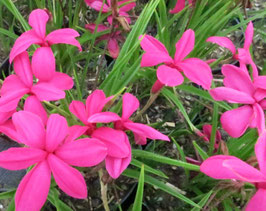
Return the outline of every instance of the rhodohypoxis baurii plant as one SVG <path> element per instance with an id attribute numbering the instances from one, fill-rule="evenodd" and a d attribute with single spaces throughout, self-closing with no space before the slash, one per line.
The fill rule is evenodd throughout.
<path id="1" fill-rule="evenodd" d="M 135 123 L 129 119 L 132 114 L 139 108 L 139 102 L 137 98 L 131 94 L 127 93 L 123 95 L 122 110 L 122 116 L 120 120 L 115 122 L 115 128 L 121 130 L 125 130 L 125 131 L 129 130 L 133 132 L 135 139 L 136 144 L 145 145 L 147 141 L 146 138 L 153 139 L 157 139 L 161 140 L 170 141 L 168 137 L 165 135 L 159 132 L 151 127 L 144 124 L 139 123 Z"/>
<path id="2" fill-rule="evenodd" d="M 209 65 L 205 62 L 197 58 L 191 58 L 185 59 L 188 55 L 193 49 L 195 40 L 195 35 L 193 30 L 189 29 L 190 30 L 185 31 L 180 40 L 176 44 L 176 50 L 175 54 L 174 59 L 172 59 L 164 45 L 159 41 L 151 36 L 145 35 L 140 37 L 141 41 L 141 46 L 145 52 L 142 57 L 141 63 L 141 67 L 154 66 L 163 63 L 165 64 L 159 66 L 157 70 L 157 80 L 152 88 L 152 92 L 155 93 L 159 91 L 163 86 L 168 86 L 172 87 L 177 86 L 183 83 L 184 78 L 181 72 L 183 72 L 186 77 L 196 84 L 201 85 L 204 89 L 208 89 L 211 87 L 212 77 L 212 73 Z"/>
<path id="3" fill-rule="evenodd" d="M 103 13 L 111 12 L 112 10 L 111 0 L 107 0 L 106 3 L 107 4 L 103 3 L 103 0 L 85 0 L 86 4 L 91 7 L 97 11 L 101 11 Z M 123 0 L 117 2 L 118 10 L 119 11 L 114 11 L 120 16 L 125 17 L 128 23 L 130 24 L 131 21 L 127 12 L 134 8 L 136 5 L 135 1 L 122 6 L 120 6 L 132 0 Z M 113 21 L 113 17 L 111 14 L 107 19 L 110 25 L 111 23 L 111 26 Z"/>
<path id="4" fill-rule="evenodd" d="M 115 59 L 118 57 L 120 49 L 119 46 L 118 41 L 123 41 L 124 39 L 122 35 L 121 36 L 121 31 L 113 31 L 115 32 L 111 32 L 108 34 L 103 35 L 99 37 L 98 37 L 95 44 L 97 44 L 97 42 L 99 42 L 103 40 L 107 40 L 107 48 L 109 52 L 111 57 Z M 94 24 L 86 24 L 85 27 L 87 29 L 92 33 L 96 32 L 95 31 L 96 25 Z M 110 29 L 110 28 L 102 24 L 99 24 L 97 28 L 97 32 L 101 32 Z"/>
<path id="5" fill-rule="evenodd" d="M 266 156 L 266 133 L 264 130 L 260 136 L 255 146 L 255 152 L 259 166 L 259 170 L 248 164 L 236 157 L 232 156 L 218 155 L 210 157 L 203 162 L 200 167 L 201 172 L 213 178 L 218 179 L 227 179 L 238 180 L 255 184 L 257 191 L 248 203 L 245 210 L 248 211 L 261 211 L 265 210 L 266 204 L 266 197 L 265 199 L 266 191 L 266 164 L 265 160 Z"/>
<path id="6" fill-rule="evenodd" d="M 32 66 L 29 59 L 28 53 L 25 51 L 14 58 L 14 66 L 15 74 L 9 76 L 4 80 L 3 85 L 1 89 L 0 108 L 2 112 L 12 111 L 12 110 L 16 109 L 18 103 L 22 97 L 26 94 L 33 95 L 37 97 L 41 101 L 52 101 L 62 99 L 66 96 L 64 90 L 72 89 L 73 85 L 73 81 L 71 77 L 66 74 L 59 72 L 55 72 L 55 63 L 53 66 L 45 67 L 42 69 L 36 69 L 35 75 L 39 80 L 36 84 L 32 83 L 34 82 Z M 37 77 L 36 75 L 41 75 L 45 74 L 44 70 L 48 69 L 48 68 L 53 70 L 50 79 L 44 81 Z"/>
<path id="7" fill-rule="evenodd" d="M 249 50 L 252 43 L 254 31 L 252 22 L 250 22 L 247 27 L 246 31 L 245 32 L 245 39 L 243 48 L 238 48 L 237 50 L 233 43 L 229 38 L 225 37 L 220 37 L 216 36 L 210 37 L 207 39 L 207 42 L 210 42 L 215 43 L 230 50 L 233 55 L 233 58 L 239 61 L 241 66 L 245 66 L 243 65 L 249 64 L 252 66 L 253 74 L 253 78 L 257 77 L 258 75 L 258 70 L 256 66 L 256 65 L 252 59 L 251 55 Z"/>
<path id="8" fill-rule="evenodd" d="M 249 75 L 246 71 L 233 65 L 223 65 L 222 69 L 222 73 L 225 77 L 223 81 L 225 87 L 220 87 L 212 89 L 209 91 L 211 95 L 215 100 L 220 101 L 225 100 L 230 103 L 234 103 L 245 104 L 238 108 L 227 111 L 221 115 L 221 123 L 223 128 L 227 131 L 230 136 L 235 137 L 240 137 L 245 132 L 248 127 L 257 128 L 260 133 L 265 124 L 264 119 L 264 114 L 263 109 L 265 109 L 265 103 L 266 91 L 263 89 L 257 87 L 257 80 L 261 82 L 262 81 L 258 79 L 262 76 L 258 76 L 256 80 L 253 83 Z M 263 77 L 262 80 L 266 78 Z"/>
<path id="9" fill-rule="evenodd" d="M 177 0 L 177 2 L 174 8 L 172 10 L 168 11 L 173 14 L 178 13 L 184 9 L 185 7 L 186 0 Z M 193 1 L 194 0 L 188 0 L 189 5 L 192 5 Z"/>
<path id="10" fill-rule="evenodd" d="M 65 143 L 65 139 L 68 133 L 68 126 L 65 118 L 57 114 L 52 114 L 47 121 L 45 126 L 41 118 L 37 115 L 28 111 L 20 111 L 12 115 L 12 120 L 16 129 L 17 134 L 19 141 L 27 146 L 22 148 L 11 148 L 0 153 L 0 166 L 10 170 L 17 170 L 24 169 L 36 164 L 33 169 L 29 171 L 19 184 L 15 197 L 15 205 L 17 211 L 22 211 L 27 210 L 31 211 L 40 210 L 46 200 L 50 187 L 51 173 L 57 184 L 64 192 L 73 197 L 82 199 L 87 197 L 87 188 L 86 183 L 81 173 L 71 166 L 88 167 L 97 165 L 105 158 L 107 151 L 106 145 L 96 139 L 86 138 Z"/>
<path id="11" fill-rule="evenodd" d="M 208 124 L 204 124 L 202 128 L 202 132 L 200 131 L 196 131 L 196 134 L 203 138 L 205 142 L 210 142 L 211 139 L 212 125 Z M 217 130 L 215 136 L 215 143 L 214 148 L 217 150 L 219 147 L 219 145 L 222 139 L 221 134 L 219 130 Z"/>
<path id="12" fill-rule="evenodd" d="M 16 56 L 27 50 L 32 44 L 36 44 L 40 46 L 34 53 L 32 57 L 32 70 L 34 74 L 39 80 L 46 81 L 51 80 L 54 74 L 55 70 L 53 67 L 55 66 L 55 60 L 54 55 L 51 48 L 51 45 L 58 44 L 68 44 L 73 45 L 78 47 L 80 51 L 82 50 L 80 44 L 75 38 L 79 36 L 79 33 L 73 29 L 68 28 L 55 30 L 47 35 L 46 34 L 46 25 L 49 19 L 49 15 L 47 14 L 45 10 L 37 9 L 32 11 L 29 17 L 29 25 L 33 28 L 30 30 L 25 32 L 16 40 L 14 45 L 11 51 L 9 61 L 12 62 Z"/>

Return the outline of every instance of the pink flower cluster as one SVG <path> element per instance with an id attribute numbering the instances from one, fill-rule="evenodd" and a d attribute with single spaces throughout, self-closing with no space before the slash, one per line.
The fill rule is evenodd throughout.
<path id="1" fill-rule="evenodd" d="M 241 67 L 237 67 L 232 65 L 224 65 L 222 69 L 224 87 L 219 87 L 212 89 L 209 91 L 211 95 L 215 100 L 220 101 L 225 100 L 230 103 L 244 104 L 242 106 L 225 112 L 221 117 L 221 123 L 223 128 L 231 137 L 239 137 L 244 134 L 247 128 L 257 128 L 259 137 L 255 146 L 255 153 L 259 166 L 259 170 L 248 164 L 236 157 L 224 155 L 218 155 L 210 157 L 203 162 L 200 167 L 201 172 L 215 179 L 227 179 L 238 180 L 254 184 L 258 190 L 248 203 L 245 210 L 250 211 L 257 210 L 255 211 L 265 210 L 266 204 L 265 196 L 266 192 L 265 186 L 266 182 L 265 166 L 266 156 L 265 152 L 266 144 L 265 116 L 264 112 L 266 103 L 265 99 L 266 95 L 266 76 L 259 76 L 257 68 L 251 57 L 249 50 L 253 37 L 253 26 L 251 21 L 247 26 L 244 48 L 236 50 L 232 42 L 227 37 L 211 37 L 206 40 L 227 48 L 232 52 L 233 58 L 239 61 Z M 253 78 L 251 79 L 246 65 L 250 65 L 252 68 L 252 74 Z"/>
<path id="2" fill-rule="evenodd" d="M 126 131 L 132 131 L 134 135 L 136 144 L 146 144 L 147 138 L 169 141 L 168 137 L 149 126 L 131 121 L 130 117 L 139 107 L 139 100 L 130 93 L 125 93 L 122 98 L 122 116 L 106 110 L 110 105 L 113 97 L 106 97 L 102 90 L 96 90 L 86 99 L 86 105 L 79 101 L 72 101 L 68 109 L 80 120 L 82 125 L 76 124 L 69 127 L 66 118 L 58 114 L 48 114 L 42 104 L 43 101 L 56 101 L 65 97 L 64 91 L 73 88 L 73 81 L 71 77 L 61 72 L 56 72 L 56 64 L 54 55 L 50 46 L 57 43 L 62 43 L 74 45 L 81 49 L 79 42 L 75 38 L 80 35 L 74 29 L 60 29 L 52 32 L 46 36 L 46 27 L 49 17 L 45 10 L 37 9 L 30 14 L 29 23 L 33 29 L 22 34 L 16 41 L 10 55 L 10 62 L 14 61 L 14 67 L 15 73 L 6 78 L 1 89 L 0 108 L 1 115 L 0 120 L 0 131 L 19 143 L 23 147 L 9 149 L 0 153 L 0 167 L 12 170 L 19 170 L 34 166 L 26 175 L 19 184 L 15 197 L 16 210 L 40 210 L 45 202 L 48 195 L 52 176 L 60 189 L 72 197 L 82 199 L 87 197 L 87 187 L 82 174 L 71 166 L 82 167 L 90 167 L 95 166 L 104 161 L 108 172 L 113 179 L 118 178 L 131 162 L 131 146 Z M 39 46 L 30 60 L 27 50 L 31 44 L 38 44 Z M 24 106 L 17 106 L 23 104 L 25 98 Z M 78 138 L 83 135 L 86 138 Z"/>
<path id="3" fill-rule="evenodd" d="M 135 2 L 129 2 L 132 0 L 124 0 L 118 1 L 117 6 L 120 7 L 116 9 L 119 11 L 112 11 L 112 9 L 111 0 L 107 0 L 106 4 L 101 0 L 85 0 L 85 3 L 89 6 L 97 11 L 104 13 L 112 12 L 112 15 L 108 16 L 107 19 L 109 26 L 105 26 L 104 24 L 99 24 L 97 27 L 94 23 L 85 25 L 85 28 L 89 30 L 91 33 L 100 32 L 106 31 L 110 29 L 111 31 L 110 33 L 103 35 L 98 38 L 96 43 L 97 43 L 103 40 L 107 40 L 107 48 L 111 57 L 115 59 L 118 57 L 120 50 L 118 42 L 122 42 L 124 39 L 120 30 L 117 30 L 118 26 L 117 25 L 113 25 L 113 22 L 116 17 L 114 17 L 114 13 L 117 13 L 118 17 L 121 17 L 122 17 L 126 24 L 130 24 L 131 20 L 129 16 L 128 11 L 132 10 L 136 5 Z"/>

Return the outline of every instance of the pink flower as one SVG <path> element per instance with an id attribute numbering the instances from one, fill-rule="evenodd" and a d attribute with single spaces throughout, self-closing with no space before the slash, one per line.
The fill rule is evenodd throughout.
<path id="1" fill-rule="evenodd" d="M 111 177 L 115 179 L 119 177 L 121 174 L 127 167 L 130 163 L 131 159 L 131 147 L 127 136 L 124 132 L 119 130 L 115 130 L 111 128 L 106 127 L 102 127 L 97 129 L 92 133 L 92 137 L 97 139 L 105 144 L 107 148 L 107 155 L 105 159 L 105 161 L 106 169 Z"/>
<path id="2" fill-rule="evenodd" d="M 111 2 L 111 0 L 107 0 L 107 4 L 103 4 L 103 0 L 85 0 L 86 4 L 91 7 L 97 11 L 102 11 L 102 13 L 106 13 L 112 11 Z M 127 12 L 134 8 L 136 5 L 136 3 L 134 2 L 132 2 L 120 7 L 118 11 L 118 15 L 126 17 L 127 20 L 130 25 L 130 23 L 131 21 Z M 118 1 L 118 7 L 123 4 L 132 0 L 121 0 L 123 1 Z M 109 23 L 109 24 L 113 25 L 112 24 L 113 19 L 112 14 L 110 17 L 109 15 L 107 19 Z"/>
<path id="3" fill-rule="evenodd" d="M 20 142 L 29 147 L 21 148 L 11 148 L 0 153 L 0 166 L 10 170 L 17 170 L 24 169 L 36 164 L 34 168 L 23 178 L 18 187 L 15 197 L 15 205 L 17 211 L 32 210 L 40 210 L 46 200 L 50 188 L 51 172 L 57 184 L 64 192 L 73 197 L 82 199 L 87 197 L 87 187 L 84 179 L 81 173 L 70 165 L 82 167 L 88 167 L 97 165 L 105 158 L 107 151 L 106 146 L 97 140 L 88 138 L 81 139 L 77 141 L 66 143 L 64 141 L 68 131 L 68 126 L 65 118 L 56 114 L 52 114 L 49 118 L 45 127 L 40 117 L 28 111 L 19 111 L 13 115 L 12 119 L 18 134 Z"/>
<path id="4" fill-rule="evenodd" d="M 33 73 L 28 54 L 27 52 L 23 52 L 17 56 L 14 61 L 14 66 L 15 74 L 9 76 L 4 80 L 3 85 L 1 89 L 0 108 L 1 112 L 5 112 L 13 110 L 16 108 L 18 103 L 22 97 L 26 94 L 34 95 L 41 101 L 52 101 L 65 98 L 65 92 L 62 90 L 67 90 L 73 88 L 73 79 L 66 74 L 59 72 L 55 72 L 55 63 L 44 65 L 42 69 L 36 69 L 37 76 L 44 73 L 41 71 L 49 72 L 50 69 L 54 70 L 49 81 L 44 81 L 37 77 L 39 80 L 35 85 L 33 82 Z"/>
<path id="5" fill-rule="evenodd" d="M 75 38 L 79 36 L 79 33 L 73 29 L 68 28 L 56 30 L 46 35 L 46 24 L 49 19 L 49 15 L 44 11 L 46 10 L 37 9 L 32 11 L 29 17 L 29 24 L 32 28 L 32 29 L 23 33 L 16 41 L 11 51 L 10 56 L 10 64 L 14 59 L 14 58 L 20 54 L 28 49 L 32 44 L 36 44 L 42 46 L 34 52 L 32 59 L 32 69 L 35 76 L 39 79 L 43 81 L 47 81 L 51 79 L 54 73 L 55 69 L 49 67 L 55 65 L 55 59 L 50 45 L 57 44 L 61 43 L 73 45 L 78 47 L 80 51 L 82 50 L 80 44 Z"/>
<path id="6" fill-rule="evenodd" d="M 111 57 L 115 59 L 118 57 L 120 51 L 118 41 L 123 41 L 124 39 L 122 35 L 121 36 L 121 31 L 115 31 L 115 32 L 103 35 L 97 38 L 96 42 L 95 44 L 103 40 L 107 40 L 107 48 L 109 52 Z M 85 27 L 87 29 L 92 33 L 94 33 L 96 26 L 95 24 L 86 24 Z M 99 26 L 98 24 L 97 32 L 101 32 L 109 29 L 110 28 L 105 26 L 101 24 Z"/>
<path id="7" fill-rule="evenodd" d="M 201 131 L 196 131 L 197 135 L 198 135 L 203 138 L 206 142 L 210 142 L 212 129 L 212 125 L 208 124 L 204 124 L 202 130 L 203 128 L 203 133 L 199 132 Z M 221 134 L 219 130 L 216 130 L 215 141 L 215 149 L 218 149 L 219 147 L 220 142 L 222 139 Z"/>
<path id="8" fill-rule="evenodd" d="M 177 0 L 177 2 L 174 8 L 175 9 L 170 10 L 169 12 L 172 14 L 178 13 L 184 9 L 185 7 L 185 0 Z M 188 0 L 190 6 L 191 4 L 192 6 L 193 0 Z"/>
<path id="9" fill-rule="evenodd" d="M 265 210 L 266 204 L 266 197 L 265 199 L 266 191 L 266 164 L 265 160 L 266 156 L 265 152 L 266 144 L 266 135 L 265 130 L 260 136 L 255 146 L 255 152 L 258 162 L 260 171 L 258 170 L 248 164 L 237 158 L 233 156 L 218 155 L 210 157 L 203 162 L 200 167 L 200 171 L 209 176 L 215 179 L 229 179 L 238 180 L 255 184 L 258 189 L 256 193 L 251 199 L 247 205 L 245 211 L 261 211 Z"/>
<path id="10" fill-rule="evenodd" d="M 231 65 L 224 65 L 222 68 L 222 72 L 225 77 L 223 82 L 226 87 L 220 87 L 210 90 L 210 93 L 213 98 L 218 101 L 226 100 L 230 103 L 235 103 L 246 104 L 240 107 L 226 112 L 222 114 L 221 119 L 222 126 L 226 132 L 227 131 L 230 136 L 235 137 L 239 137 L 245 132 L 248 127 L 257 128 L 260 134 L 265 124 L 265 119 L 264 115 L 263 108 L 266 108 L 265 105 L 266 90 L 259 88 L 256 84 L 260 82 L 261 76 L 258 76 L 254 82 L 252 82 L 250 77 L 247 72 L 235 66 Z M 264 76 L 261 80 L 266 82 Z"/>
<path id="11" fill-rule="evenodd" d="M 193 50 L 195 38 L 194 31 L 190 29 L 185 32 L 181 38 L 176 44 L 176 50 L 174 59 L 171 58 L 167 50 L 163 44 L 151 36 L 145 35 L 141 42 L 141 46 L 145 52 L 142 57 L 141 66 L 143 67 L 150 66 L 154 66 L 164 62 L 157 70 L 157 80 L 152 88 L 152 92 L 155 93 L 160 90 L 164 86 L 168 86 L 173 87 L 182 84 L 184 80 L 183 75 L 180 73 L 183 72 L 186 77 L 196 84 L 201 85 L 204 89 L 208 89 L 211 87 L 212 77 L 212 73 L 210 68 L 207 63 L 197 58 L 191 58 L 185 59 L 186 56 Z"/>
<path id="12" fill-rule="evenodd" d="M 112 112 L 102 112 L 102 111 L 104 107 L 108 102 L 111 98 L 107 98 L 102 90 L 96 90 L 90 95 L 89 95 L 86 101 L 86 107 L 82 102 L 78 101 L 72 101 L 69 107 L 69 110 L 86 126 L 84 127 L 80 126 L 78 127 L 82 127 L 84 131 L 87 135 L 91 135 L 92 133 L 96 128 L 96 123 L 108 123 L 119 120 L 120 118 L 118 115 Z"/>
<path id="13" fill-rule="evenodd" d="M 135 123 L 133 122 L 129 119 L 132 114 L 137 110 L 139 106 L 139 102 L 137 98 L 131 94 L 127 93 L 123 95 L 122 114 L 122 116 L 120 120 L 115 122 L 115 128 L 119 130 L 123 130 L 125 131 L 130 130 L 133 132 L 135 139 L 136 144 L 145 145 L 147 141 L 146 138 L 153 139 L 158 139 L 168 141 L 170 141 L 168 137 L 165 135 L 159 132 L 153 128 L 144 124 L 139 123 Z"/>
<path id="14" fill-rule="evenodd" d="M 247 28 L 245 32 L 245 38 L 244 47 L 242 48 L 236 49 L 233 43 L 229 38 L 225 37 L 220 37 L 216 36 L 210 37 L 205 41 L 215 43 L 230 50 L 233 55 L 233 58 L 239 61 L 241 66 L 248 64 L 249 64 L 252 66 L 253 72 L 253 78 L 256 78 L 258 75 L 258 71 L 256 65 L 253 61 L 249 51 L 250 45 L 251 47 L 254 31 L 252 22 L 250 22 L 247 27 Z"/>

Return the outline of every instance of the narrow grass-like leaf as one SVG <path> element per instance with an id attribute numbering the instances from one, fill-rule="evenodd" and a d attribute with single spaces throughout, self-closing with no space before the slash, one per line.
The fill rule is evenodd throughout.
<path id="1" fill-rule="evenodd" d="M 217 104 L 214 104 L 212 119 L 212 128 L 210 141 L 209 146 L 209 154 L 211 155 L 213 153 L 215 145 L 216 134 L 218 122 L 218 118 L 219 114 L 218 115 L 219 108 Z"/>
<path id="2" fill-rule="evenodd" d="M 198 204 L 199 206 L 203 207 L 207 202 L 213 192 L 212 190 L 206 194 L 205 195 L 200 201 Z M 194 207 L 191 211 L 199 211 L 202 209 Z"/>
<path id="3" fill-rule="evenodd" d="M 189 170 L 199 171 L 199 166 L 192 164 L 187 163 L 182 161 L 169 158 L 161 155 L 146 151 L 134 149 L 132 151 L 133 156 L 150 160 L 155 161 L 160 163 L 164 163 L 170 165 L 172 165 L 185 168 Z"/>
<path id="4" fill-rule="evenodd" d="M 132 211 L 141 211 L 142 209 L 143 194 L 144 190 L 144 181 L 145 183 L 144 172 L 145 167 L 146 166 L 142 165 L 140 174 L 138 182 L 138 186 L 137 191 L 135 198 L 133 207 Z"/>
<path id="5" fill-rule="evenodd" d="M 16 191 L 17 190 L 13 190 L 9 191 L 0 193 L 0 199 L 6 199 L 11 198 L 15 195 Z"/>
<path id="6" fill-rule="evenodd" d="M 145 183 L 149 184 L 164 191 L 181 200 L 193 206 L 193 207 L 197 207 L 200 208 L 200 206 L 195 203 L 188 198 L 183 195 L 180 190 L 171 184 L 160 181 L 148 175 L 145 175 Z M 139 177 L 140 172 L 135 170 L 130 169 L 126 169 L 123 173 L 123 175 L 131 178 L 138 179 Z"/>
<path id="7" fill-rule="evenodd" d="M 207 153 L 194 141 L 193 140 L 193 144 L 195 148 L 203 160 L 205 160 L 209 157 Z"/>

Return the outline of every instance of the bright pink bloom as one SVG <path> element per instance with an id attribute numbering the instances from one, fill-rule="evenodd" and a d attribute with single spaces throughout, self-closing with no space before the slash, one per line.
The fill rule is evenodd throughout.
<path id="1" fill-rule="evenodd" d="M 54 44 L 58 44 L 60 43 L 73 45 L 78 47 L 80 51 L 82 50 L 80 44 L 75 38 L 79 36 L 79 33 L 73 29 L 68 28 L 56 30 L 46 35 L 46 24 L 49 19 L 49 15 L 44 11 L 46 10 L 37 9 L 32 11 L 29 17 L 29 24 L 32 28 L 32 29 L 23 33 L 16 41 L 11 51 L 10 56 L 10 64 L 14 59 L 14 58 L 20 54 L 28 49 L 32 44 L 36 44 L 42 46 L 36 50 L 33 55 L 32 60 L 32 66 L 34 75 L 39 79 L 43 81 L 51 80 L 53 74 L 55 70 L 49 67 L 54 65 L 55 61 L 53 53 L 50 46 Z"/>
<path id="2" fill-rule="evenodd" d="M 107 148 L 107 155 L 105 159 L 106 169 L 110 175 L 114 179 L 118 178 L 121 174 L 127 167 L 130 163 L 131 159 L 131 147 L 127 136 L 124 132 L 119 130 L 115 130 L 111 128 L 106 127 L 102 127 L 97 129 L 92 133 L 92 137 L 97 139 L 105 144 Z"/>
<path id="3" fill-rule="evenodd" d="M 35 85 L 33 82 L 33 73 L 28 54 L 27 52 L 23 52 L 17 56 L 14 61 L 14 66 L 15 74 L 9 76 L 4 80 L 3 85 L 1 89 L 0 108 L 1 111 L 4 112 L 10 111 L 16 109 L 18 103 L 22 97 L 26 94 L 34 95 L 41 101 L 52 101 L 62 99 L 66 96 L 64 90 L 72 89 L 73 85 L 73 79 L 66 74 L 59 72 L 52 71 L 53 73 L 50 80 L 46 81 L 39 80 Z M 51 69 L 55 70 L 55 64 L 51 64 L 43 67 L 42 69 L 36 69 L 37 75 L 43 74 L 41 71 Z"/>
<path id="4" fill-rule="evenodd" d="M 81 173 L 70 165 L 82 167 L 88 167 L 97 165 L 104 159 L 107 153 L 106 146 L 97 140 L 88 138 L 81 139 L 77 141 L 66 143 L 64 141 L 68 131 L 68 126 L 65 118 L 56 114 L 52 114 L 49 118 L 45 127 L 40 117 L 28 111 L 19 111 L 13 115 L 12 119 L 18 134 L 20 142 L 28 146 L 24 148 L 11 148 L 0 153 L 0 166 L 10 170 L 17 170 L 24 169 L 36 164 L 36 166 L 23 178 L 18 187 L 15 198 L 16 211 L 33 210 L 40 210 L 46 200 L 50 188 L 51 172 L 55 180 L 58 185 L 64 192 L 73 197 L 82 199 L 87 197 L 87 187 L 84 179 Z"/>
<path id="5" fill-rule="evenodd" d="M 122 35 L 121 36 L 121 31 L 115 31 L 115 32 L 103 35 L 97 38 L 95 45 L 96 44 L 103 40 L 107 40 L 107 48 L 109 52 L 111 57 L 115 59 L 118 57 L 120 51 L 118 41 L 123 41 L 124 39 Z M 87 29 L 92 33 L 96 32 L 95 31 L 96 25 L 94 24 L 86 24 L 85 27 Z M 97 32 L 101 32 L 109 29 L 110 28 L 105 26 L 101 24 L 99 26 L 98 24 Z"/>
<path id="6" fill-rule="evenodd" d="M 165 135 L 159 132 L 153 128 L 144 124 L 139 123 L 135 123 L 133 122 L 129 119 L 132 114 L 137 110 L 139 106 L 139 102 L 137 98 L 131 94 L 127 93 L 123 95 L 122 114 L 122 116 L 120 120 L 115 122 L 115 128 L 119 130 L 123 130 L 125 131 L 130 130 L 133 132 L 135 139 L 136 144 L 145 145 L 147 141 L 146 138 L 153 139 L 158 139 L 168 141 L 170 141 L 168 137 Z"/>
<path id="7" fill-rule="evenodd" d="M 257 83 L 256 80 L 259 80 L 261 76 L 259 76 L 253 83 L 250 77 L 247 72 L 235 66 L 231 65 L 224 65 L 222 68 L 222 72 L 225 77 L 223 82 L 226 87 L 220 87 L 210 90 L 210 93 L 213 98 L 218 101 L 226 100 L 230 103 L 236 103 L 245 104 L 245 105 L 235 109 L 225 112 L 221 117 L 222 126 L 226 132 L 227 131 L 230 136 L 235 137 L 240 137 L 245 132 L 248 127 L 258 128 L 259 133 L 262 131 L 265 124 L 265 119 L 263 109 L 265 105 L 266 90 L 257 87 Z M 266 82 L 265 78 L 261 79 Z"/>
<path id="8" fill-rule="evenodd" d="M 252 43 L 254 31 L 252 22 L 250 22 L 247 27 L 246 31 L 245 32 L 245 38 L 244 47 L 242 48 L 236 49 L 233 43 L 229 38 L 225 37 L 220 37 L 216 36 L 210 37 L 205 41 L 215 43 L 230 50 L 233 55 L 234 59 L 238 60 L 239 61 L 241 66 L 248 64 L 249 64 L 252 66 L 253 72 L 253 78 L 256 78 L 258 75 L 258 71 L 256 65 L 253 61 L 249 51 L 249 49 Z"/>
<path id="9" fill-rule="evenodd" d="M 107 123 L 119 120 L 120 118 L 118 115 L 112 112 L 102 112 L 102 111 L 104 107 L 108 102 L 111 98 L 107 98 L 102 90 L 96 90 L 90 95 L 89 95 L 86 101 L 86 107 L 83 102 L 77 101 L 72 101 L 69 107 L 69 110 L 86 126 L 84 127 L 80 126 L 80 127 L 84 128 L 79 130 L 85 130 L 84 133 L 86 132 L 87 135 L 91 135 L 92 133 L 96 128 L 96 123 Z"/>
<path id="10" fill-rule="evenodd" d="M 183 0 L 177 0 L 177 2 L 174 8 L 175 9 L 170 10 L 169 12 L 172 14 L 179 13 L 181 11 L 185 8 L 185 2 L 187 1 Z M 193 1 L 194 0 L 188 0 L 189 5 L 192 5 Z"/>
<path id="11" fill-rule="evenodd" d="M 111 0 L 107 0 L 107 4 L 103 4 L 103 0 L 85 0 L 86 4 L 91 7 L 97 11 L 102 11 L 102 13 L 106 13 L 112 11 L 111 8 Z M 127 20 L 130 25 L 131 19 L 130 21 L 129 15 L 127 12 L 134 8 L 136 5 L 136 3 L 134 2 L 129 3 L 121 7 L 119 6 L 127 2 L 132 1 L 130 0 L 121 0 L 123 1 L 118 1 L 118 7 L 120 7 L 118 11 L 119 16 L 124 16 Z M 113 18 L 112 15 L 107 18 L 107 19 L 109 23 L 110 24 L 112 25 Z"/>
<path id="12" fill-rule="evenodd" d="M 191 58 L 185 59 L 186 56 L 192 51 L 194 47 L 195 36 L 193 30 L 190 29 L 185 32 L 181 38 L 176 44 L 176 51 L 174 59 L 171 58 L 167 50 L 163 44 L 151 36 L 145 35 L 141 42 L 141 46 L 145 52 L 142 57 L 141 66 L 143 67 L 150 66 L 154 66 L 164 62 L 157 70 L 157 80 L 152 88 L 152 92 L 156 93 L 158 91 L 164 86 L 168 86 L 173 87 L 182 84 L 184 80 L 183 75 L 180 73 L 183 72 L 185 76 L 193 82 L 201 86 L 205 89 L 210 89 L 212 80 L 212 73 L 209 65 L 205 62 L 197 58 Z M 141 35 L 140 39 L 143 37 Z"/>
<path id="13" fill-rule="evenodd" d="M 203 162 L 200 167 L 200 171 L 209 176 L 216 179 L 233 179 L 251 183 L 255 184 L 258 189 L 256 193 L 251 199 L 247 205 L 245 211 L 261 211 L 265 210 L 266 204 L 266 197 L 265 199 L 266 191 L 266 161 L 265 163 L 266 153 L 265 149 L 266 147 L 266 135 L 265 130 L 260 136 L 255 146 L 255 152 L 258 162 L 260 171 L 239 159 L 233 156 L 218 155 L 210 157 Z"/>

